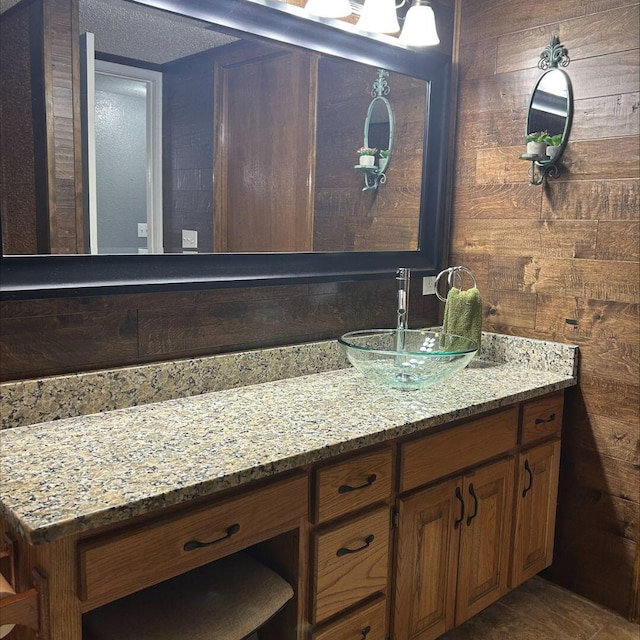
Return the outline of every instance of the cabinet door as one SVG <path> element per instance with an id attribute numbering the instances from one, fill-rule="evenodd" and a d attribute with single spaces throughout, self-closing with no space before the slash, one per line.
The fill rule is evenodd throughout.
<path id="1" fill-rule="evenodd" d="M 550 565 L 552 561 L 557 497 L 560 451 L 560 440 L 555 440 L 532 448 L 519 454 L 517 459 L 516 506 L 513 558 L 510 586 L 515 587 Z"/>
<path id="2" fill-rule="evenodd" d="M 454 626 L 455 602 L 455 588 L 459 534 L 462 524 L 462 478 L 455 478 L 399 501 L 398 538 L 394 614 L 394 640 L 430 640 L 438 637 Z"/>
<path id="3" fill-rule="evenodd" d="M 509 457 L 471 472 L 464 477 L 464 498 L 467 512 L 461 532 L 455 624 L 459 625 L 507 593 L 513 499 L 514 457 Z"/>

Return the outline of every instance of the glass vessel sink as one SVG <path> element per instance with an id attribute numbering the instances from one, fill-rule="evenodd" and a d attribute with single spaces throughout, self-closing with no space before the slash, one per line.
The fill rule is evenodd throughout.
<path id="1" fill-rule="evenodd" d="M 347 332 L 338 339 L 352 365 L 366 377 L 388 387 L 404 390 L 413 390 L 435 386 L 449 379 L 469 364 L 478 348 L 476 342 L 468 338 L 436 331 L 412 329 L 374 329 Z"/>

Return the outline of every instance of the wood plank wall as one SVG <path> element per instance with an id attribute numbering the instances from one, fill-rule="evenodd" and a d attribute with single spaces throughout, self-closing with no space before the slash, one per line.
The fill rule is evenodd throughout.
<path id="1" fill-rule="evenodd" d="M 5 254 L 27 254 L 46 253 L 48 249 L 48 232 L 39 240 L 36 213 L 42 206 L 38 207 L 36 185 L 46 180 L 46 176 L 38 173 L 38 160 L 35 153 L 34 139 L 44 116 L 44 98 L 41 84 L 32 85 L 32 68 L 39 56 L 42 22 L 42 8 L 40 0 L 34 0 L 14 7 L 0 17 L 0 95 L 4 97 L 0 102 L 0 213 L 2 217 L 2 247 Z M 33 26 L 40 24 L 40 29 Z"/>
<path id="2" fill-rule="evenodd" d="M 155 361 L 336 338 L 349 329 L 395 326 L 396 282 L 391 280 L 229 289 L 204 291 L 136 294 L 26 301 L 0 302 L 0 380 L 11 380 Z M 412 326 L 428 326 L 437 323 L 438 309 L 433 297 L 421 296 L 421 283 L 416 279 L 412 284 L 410 317 Z"/>
<path id="3" fill-rule="evenodd" d="M 484 299 L 484 329 L 580 345 L 580 387 L 569 392 L 566 414 L 555 561 L 550 575 L 560 583 L 625 615 L 637 615 L 638 554 L 639 468 L 639 200 L 639 3 L 628 0 L 583 1 L 462 0 L 459 95 L 456 172 L 450 264 L 465 264 L 474 270 Z M 541 71 L 535 67 L 540 53 L 555 32 L 572 57 L 567 70 L 574 86 L 575 116 L 561 178 L 542 187 L 528 185 L 527 163 L 520 161 L 529 95 Z"/>
<path id="4" fill-rule="evenodd" d="M 214 150 L 213 103 L 214 97 L 213 54 L 205 53 L 163 65 L 163 219 L 164 250 L 168 253 L 182 252 L 182 229 L 198 231 L 198 252 L 213 252 L 213 164 Z"/>
<path id="5" fill-rule="evenodd" d="M 75 254 L 84 252 L 82 200 L 82 171 L 80 105 L 79 84 L 79 30 L 78 3 L 65 0 L 43 0 L 44 12 L 44 44 L 43 48 L 45 101 L 48 107 L 46 114 L 46 146 L 49 193 L 49 230 L 50 252 L 57 254 Z M 36 140 L 36 144 L 42 144 L 41 140 Z"/>
<path id="6" fill-rule="evenodd" d="M 389 99 L 395 120 L 395 136 L 392 159 L 387 172 L 387 182 L 376 190 L 362 191 L 364 180 L 362 172 L 352 168 L 358 163 L 357 149 L 365 143 L 363 128 L 370 102 L 372 86 L 377 78 L 376 69 L 346 60 L 324 57 L 319 60 L 318 83 L 318 106 L 315 177 L 316 183 L 314 206 L 314 233 L 313 248 L 317 251 L 416 250 L 418 245 L 422 165 L 422 145 L 426 108 L 426 83 L 394 72 L 387 79 L 390 88 Z"/>

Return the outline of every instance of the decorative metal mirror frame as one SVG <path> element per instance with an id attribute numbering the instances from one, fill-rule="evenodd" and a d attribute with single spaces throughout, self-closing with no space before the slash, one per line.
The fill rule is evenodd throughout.
<path id="1" fill-rule="evenodd" d="M 369 130 L 374 108 L 378 102 L 382 103 L 388 115 L 389 121 L 389 136 L 387 148 L 388 154 L 386 158 L 380 158 L 378 167 L 369 167 L 357 165 L 356 168 L 364 171 L 364 186 L 363 191 L 377 189 L 379 185 L 386 183 L 387 180 L 386 171 L 389 165 L 392 153 L 394 141 L 394 116 L 390 101 L 387 98 L 391 90 L 386 79 L 389 75 L 388 71 L 382 69 L 378 69 L 378 76 L 374 83 L 370 93 L 373 99 L 370 102 L 364 124 L 364 147 L 369 147 Z"/>
<path id="2" fill-rule="evenodd" d="M 547 176 L 551 178 L 558 178 L 560 174 L 558 163 L 563 155 L 566 148 L 573 118 L 573 91 L 570 77 L 561 67 L 568 67 L 570 60 L 567 49 L 559 43 L 558 35 L 553 35 L 550 42 L 541 53 L 537 67 L 546 72 L 541 75 L 533 89 L 528 105 L 525 135 L 531 132 L 530 127 L 531 113 L 536 92 L 542 81 L 549 73 L 559 71 L 564 75 L 567 85 L 567 94 L 568 110 L 560 149 L 554 157 L 545 159 L 541 156 L 522 155 L 521 159 L 531 161 L 532 165 L 529 170 L 530 184 L 535 185 L 541 185 Z"/>

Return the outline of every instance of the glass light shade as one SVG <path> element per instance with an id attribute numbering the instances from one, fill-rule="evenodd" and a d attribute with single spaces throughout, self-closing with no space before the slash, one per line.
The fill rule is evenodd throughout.
<path id="1" fill-rule="evenodd" d="M 400 29 L 396 12 L 395 0 L 365 0 L 361 15 L 356 25 L 359 30 L 371 33 L 397 33 Z"/>
<path id="2" fill-rule="evenodd" d="M 349 0 L 308 0 L 304 9 L 311 15 L 323 18 L 337 18 L 346 17 L 351 14 L 351 9 Z"/>
<path id="3" fill-rule="evenodd" d="M 402 32 L 398 40 L 403 44 L 416 47 L 429 46 L 434 46 L 440 43 L 436 28 L 435 17 L 432 7 L 424 3 L 420 0 L 417 0 L 407 13 Z"/>

